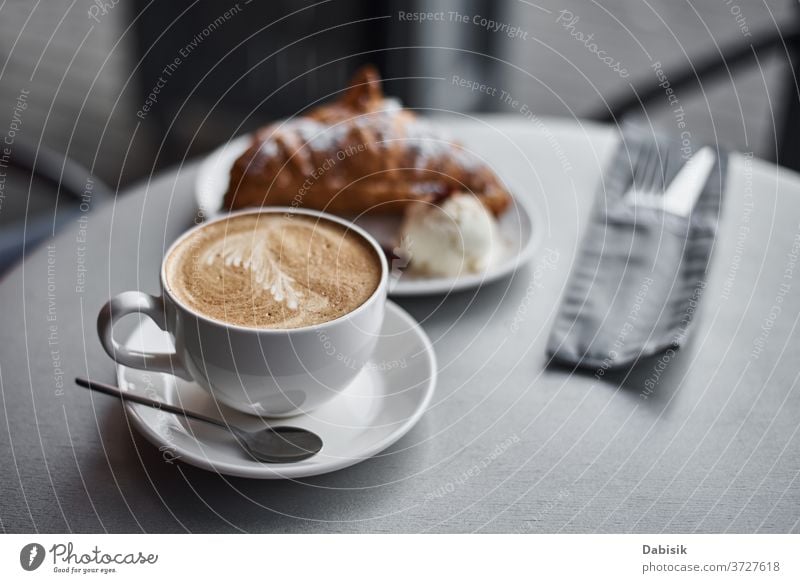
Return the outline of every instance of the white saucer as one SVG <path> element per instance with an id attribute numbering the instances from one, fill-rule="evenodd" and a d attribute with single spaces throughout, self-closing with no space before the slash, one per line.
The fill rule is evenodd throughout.
<path id="1" fill-rule="evenodd" d="M 462 275 L 455 277 L 426 277 L 396 270 L 388 292 L 395 297 L 440 294 L 474 288 L 510 275 L 521 265 L 529 260 L 541 241 L 544 225 L 537 208 L 515 195 L 509 208 L 499 219 L 499 229 L 503 246 L 503 252 L 484 273 Z M 252 139 L 248 134 L 234 139 L 209 154 L 200 166 L 195 185 L 196 202 L 205 217 L 212 218 L 220 214 L 229 179 L 231 169 L 236 159 L 246 150 Z M 366 216 L 355 221 L 371 234 L 385 247 L 392 248 L 399 225 L 400 218 L 388 216 Z"/>
<path id="2" fill-rule="evenodd" d="M 341 395 L 312 412 L 276 422 L 312 430 L 322 438 L 324 445 L 319 454 L 304 461 L 288 464 L 266 464 L 255 461 L 223 430 L 139 404 L 127 404 L 128 414 L 139 431 L 161 451 L 163 455 L 218 473 L 258 479 L 300 478 L 339 470 L 374 456 L 403 437 L 420 419 L 432 397 L 437 377 L 437 364 L 430 340 L 416 321 L 396 304 L 389 301 L 380 339 L 371 362 Z M 121 389 L 133 391 L 215 417 L 224 418 L 227 423 L 246 429 L 265 427 L 265 420 L 234 411 L 223 406 L 219 409 L 209 394 L 197 385 L 166 374 L 154 373 L 118 366 L 118 383 Z M 144 319 L 125 343 L 129 348 L 172 351 L 172 343 L 169 336 L 148 319 Z"/>

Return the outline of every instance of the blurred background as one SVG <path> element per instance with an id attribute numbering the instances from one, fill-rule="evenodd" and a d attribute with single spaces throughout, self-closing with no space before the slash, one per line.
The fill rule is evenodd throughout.
<path id="1" fill-rule="evenodd" d="M 341 90 L 360 63 L 376 63 L 387 80 L 385 89 L 412 107 L 484 113 L 512 113 L 523 104 L 535 115 L 608 121 L 634 118 L 675 134 L 677 120 L 684 118 L 695 143 L 715 143 L 800 169 L 798 138 L 797 34 L 800 11 L 796 0 L 672 0 L 580 2 L 576 0 L 436 1 L 214 1 L 78 0 L 55 2 L 8 0 L 0 5 L 0 128 L 5 142 L 0 154 L 0 271 L 16 261 L 27 247 L 51 233 L 76 205 L 93 205 L 154 172 L 207 152 L 225 141 L 276 118 L 296 113 Z M 496 93 L 466 90 L 451 83 L 453 75 L 498 89 Z M 410 13 L 440 13 L 424 23 Z M 664 78 L 675 93 L 670 101 Z M 519 102 L 513 107 L 500 91 Z"/>

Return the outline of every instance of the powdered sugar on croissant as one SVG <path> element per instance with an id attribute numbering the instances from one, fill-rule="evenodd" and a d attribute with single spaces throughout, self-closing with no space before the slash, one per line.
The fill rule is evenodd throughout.
<path id="1" fill-rule="evenodd" d="M 347 215 L 364 213 L 402 213 L 409 202 L 440 199 L 455 191 L 470 191 L 495 215 L 502 213 L 510 202 L 509 194 L 489 167 L 473 153 L 451 139 L 443 132 L 401 106 L 397 100 L 383 97 L 380 79 L 375 69 L 368 66 L 359 70 L 340 99 L 312 110 L 306 115 L 275 123 L 258 131 L 251 146 L 235 163 L 225 201 L 226 208 L 234 209 L 251 206 L 278 205 L 306 207 Z"/>

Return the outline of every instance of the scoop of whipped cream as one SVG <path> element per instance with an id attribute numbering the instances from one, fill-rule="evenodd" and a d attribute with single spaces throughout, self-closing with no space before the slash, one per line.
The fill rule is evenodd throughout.
<path id="1" fill-rule="evenodd" d="M 409 260 L 409 265 L 414 271 L 437 276 L 453 276 L 480 272 L 486 269 L 497 255 L 500 247 L 497 224 L 493 216 L 475 196 L 467 193 L 456 193 L 440 204 L 418 203 L 409 208 L 401 231 L 401 252 Z"/>

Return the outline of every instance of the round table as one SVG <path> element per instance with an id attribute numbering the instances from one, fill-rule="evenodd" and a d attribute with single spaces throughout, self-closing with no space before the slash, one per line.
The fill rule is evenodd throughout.
<path id="1" fill-rule="evenodd" d="M 299 481 L 257 481 L 216 475 L 170 459 L 135 433 L 119 401 L 78 388 L 71 381 L 77 375 L 114 383 L 116 370 L 96 339 L 95 322 L 99 308 L 111 295 L 129 289 L 157 292 L 159 259 L 170 242 L 194 221 L 193 181 L 198 165 L 189 164 L 144 181 L 118 197 L 116 202 L 79 219 L 35 251 L 0 283 L 0 388 L 4 413 L 0 419 L 0 518 L 5 532 L 230 532 L 747 532 L 797 532 L 800 518 L 800 403 L 797 324 L 800 317 L 800 284 L 793 280 L 800 237 L 800 176 L 745 155 L 732 154 L 722 218 L 705 294 L 688 345 L 661 371 L 653 392 L 642 391 L 659 362 L 645 362 L 628 374 L 597 378 L 548 365 L 544 346 L 604 167 L 618 138 L 613 128 L 566 121 L 487 117 L 450 123 L 452 132 L 487 158 L 518 193 L 540 207 L 545 219 L 543 244 L 531 262 L 510 278 L 475 291 L 398 301 L 419 321 L 434 343 L 440 366 L 439 382 L 431 407 L 413 431 L 385 453 L 349 469 Z"/>

